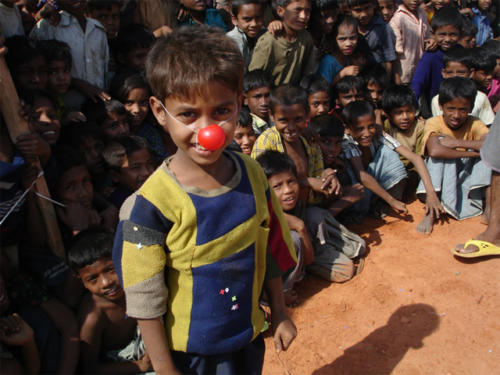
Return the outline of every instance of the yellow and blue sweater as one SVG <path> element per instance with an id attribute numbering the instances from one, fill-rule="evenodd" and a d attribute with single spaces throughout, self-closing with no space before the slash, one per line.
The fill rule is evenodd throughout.
<path id="1" fill-rule="evenodd" d="M 225 186 L 209 191 L 182 186 L 168 168 L 168 160 L 150 177 L 136 193 L 127 199 L 122 208 L 113 251 L 113 260 L 126 294 L 127 314 L 133 318 L 148 319 L 165 316 L 165 328 L 171 350 L 207 355 L 233 352 L 241 348 L 258 336 L 264 324 L 264 316 L 258 305 L 265 279 L 275 277 L 295 265 L 295 256 L 288 228 L 279 203 L 269 187 L 266 177 L 258 164 L 242 154 L 226 153 L 234 162 L 237 172 Z"/>

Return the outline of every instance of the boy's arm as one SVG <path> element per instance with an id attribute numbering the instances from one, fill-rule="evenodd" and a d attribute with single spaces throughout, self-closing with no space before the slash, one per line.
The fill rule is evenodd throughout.
<path id="1" fill-rule="evenodd" d="M 455 159 L 465 157 L 479 157 L 479 151 L 460 151 L 453 148 L 448 147 L 440 142 L 438 134 L 431 134 L 428 139 L 425 146 L 426 150 L 426 154 L 431 157 L 443 159 Z M 470 141 L 473 142 L 481 142 L 482 145 L 482 141 Z"/>
<path id="2" fill-rule="evenodd" d="M 304 261 L 305 265 L 311 264 L 314 260 L 314 248 L 312 244 L 311 240 L 304 221 L 299 218 L 295 216 L 290 214 L 284 213 L 284 216 L 287 222 L 290 229 L 296 231 L 299 235 L 303 243 L 304 247 Z"/>
<path id="3" fill-rule="evenodd" d="M 418 64 L 410 84 L 410 86 L 415 93 L 417 101 L 423 93 L 425 89 L 429 84 L 430 75 L 431 71 L 430 60 L 426 54 L 424 53 Z"/>
<path id="4" fill-rule="evenodd" d="M 266 71 L 273 65 L 272 58 L 272 45 L 274 37 L 268 33 L 264 33 L 258 40 L 254 49 L 253 53 L 252 58 L 248 67 L 248 71 L 251 71 L 261 69 Z"/>
<path id="5" fill-rule="evenodd" d="M 457 139 L 447 136 L 440 136 L 439 139 L 440 144 L 446 147 L 454 149 L 460 148 L 467 149 L 471 149 L 477 151 L 481 149 L 483 143 L 486 136 L 482 136 L 479 140 L 465 140 Z"/>
<path id="6" fill-rule="evenodd" d="M 445 212 L 435 191 L 433 187 L 431 179 L 429 173 L 425 164 L 422 158 L 418 155 L 413 152 L 405 146 L 396 147 L 396 151 L 402 156 L 409 160 L 415 167 L 424 185 L 426 192 L 426 209 L 431 212 L 432 216 L 435 218 L 439 218 L 441 214 Z"/>
<path id="7" fill-rule="evenodd" d="M 370 190 L 381 198 L 391 206 L 395 210 L 398 212 L 406 213 L 408 212 L 404 203 L 401 202 L 393 197 L 384 189 L 380 186 L 376 179 L 364 170 L 362 162 L 360 157 L 354 157 L 349 160 L 355 172 L 356 176 L 363 186 Z"/>

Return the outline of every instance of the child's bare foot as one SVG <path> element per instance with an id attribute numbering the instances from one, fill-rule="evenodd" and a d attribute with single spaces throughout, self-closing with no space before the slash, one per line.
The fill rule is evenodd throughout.
<path id="1" fill-rule="evenodd" d="M 433 231 L 434 218 L 430 212 L 429 211 L 424 217 L 418 225 L 417 224 L 416 230 L 421 233 L 425 234 L 429 234 Z"/>
<path id="2" fill-rule="evenodd" d="M 474 238 L 474 239 L 491 243 L 497 246 L 500 246 L 500 238 L 499 236 L 491 235 L 486 231 L 485 231 Z M 479 251 L 479 248 L 475 245 L 470 244 L 466 247 L 465 248 L 465 244 L 458 244 L 455 246 L 455 250 L 459 253 L 467 254 Z"/>
<path id="3" fill-rule="evenodd" d="M 486 207 L 480 220 L 481 224 L 488 225 L 489 221 L 489 207 Z"/>
<path id="4" fill-rule="evenodd" d="M 288 307 L 292 307 L 296 306 L 298 300 L 298 296 L 297 292 L 293 289 L 291 289 L 285 292 L 284 293 L 285 299 L 285 303 Z"/>

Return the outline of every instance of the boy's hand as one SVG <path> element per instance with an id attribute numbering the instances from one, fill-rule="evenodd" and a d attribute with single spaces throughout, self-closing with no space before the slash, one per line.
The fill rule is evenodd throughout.
<path id="1" fill-rule="evenodd" d="M 326 193 L 327 197 L 333 194 L 333 195 L 338 196 L 342 194 L 342 187 L 336 175 L 337 171 L 330 168 L 326 168 L 323 172 L 321 176 L 322 183 L 321 190 Z"/>
<path id="2" fill-rule="evenodd" d="M 97 212 L 93 209 L 84 206 L 79 203 L 74 202 L 66 203 L 66 208 L 62 209 L 58 208 L 57 210 L 61 219 L 69 228 L 73 230 L 73 235 L 75 235 L 79 232 L 92 226 L 96 226 L 100 225 L 102 219 Z"/>
<path id="3" fill-rule="evenodd" d="M 456 140 L 456 139 L 446 135 L 440 135 L 438 138 L 440 144 L 445 147 L 452 149 L 454 149 L 458 147 Z"/>
<path id="4" fill-rule="evenodd" d="M 71 111 L 65 115 L 62 121 L 63 123 L 78 122 L 86 122 L 87 120 L 86 116 L 81 112 L 79 111 Z"/>
<path id="5" fill-rule="evenodd" d="M 396 199 L 393 199 L 390 204 L 390 205 L 395 211 L 399 213 L 406 214 L 408 213 L 408 211 L 405 204 L 402 202 Z"/>
<path id="6" fill-rule="evenodd" d="M 23 346 L 30 342 L 34 340 L 34 336 L 32 328 L 17 314 L 15 313 L 11 315 L 1 319 L 0 324 L 0 341 L 1 341 L 8 345 L 17 346 Z"/>
<path id="7" fill-rule="evenodd" d="M 340 73 L 339 72 L 341 78 L 345 77 L 346 76 L 356 76 L 358 75 L 360 70 L 359 66 L 355 65 L 350 65 L 341 70 Z"/>
<path id="8" fill-rule="evenodd" d="M 147 353 L 145 353 L 143 357 L 140 360 L 136 361 L 135 361 L 139 368 L 140 372 L 146 372 L 151 371 L 153 370 L 152 363 Z"/>
<path id="9" fill-rule="evenodd" d="M 39 171 L 39 170 L 36 165 L 29 163 L 24 166 L 24 168 L 22 176 L 22 184 L 24 188 L 25 189 L 30 188 L 32 184 L 37 178 Z"/>
<path id="10" fill-rule="evenodd" d="M 272 320 L 271 324 L 273 328 L 273 333 L 275 348 L 278 353 L 283 350 L 287 350 L 291 343 L 297 335 L 297 330 L 295 326 L 287 314 L 284 311 L 276 316 L 273 313 L 271 318 Z"/>
<path id="11" fill-rule="evenodd" d="M 445 214 L 445 211 L 439 199 L 435 193 L 431 194 L 428 193 L 426 197 L 425 210 L 426 215 L 430 213 L 434 219 L 439 219 L 441 215 L 441 214 Z"/>
<path id="12" fill-rule="evenodd" d="M 47 161 L 51 154 L 51 149 L 47 142 L 42 139 L 39 135 L 34 133 L 28 134 L 23 134 L 17 137 L 15 144 L 23 156 L 27 160 L 33 160 L 39 157 L 42 161 Z"/>
<path id="13" fill-rule="evenodd" d="M 111 96 L 103 90 L 97 86 L 93 85 L 86 81 L 78 79 L 72 79 L 72 85 L 79 91 L 83 94 L 95 102 L 99 101 L 97 100 L 107 101 L 111 99 Z"/>
<path id="14" fill-rule="evenodd" d="M 281 20 L 275 20 L 271 22 L 270 22 L 267 27 L 268 30 L 272 36 L 276 37 L 280 36 L 283 32 L 284 29 L 283 24 Z"/>
<path id="15" fill-rule="evenodd" d="M 429 38 L 424 41 L 424 50 L 427 51 L 433 51 L 437 49 L 438 45 L 435 39 L 433 38 Z"/>

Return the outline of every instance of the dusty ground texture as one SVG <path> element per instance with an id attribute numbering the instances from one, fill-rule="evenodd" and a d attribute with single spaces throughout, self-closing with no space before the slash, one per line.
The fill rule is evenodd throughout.
<path id="1" fill-rule="evenodd" d="M 270 336 L 266 337 L 266 354 L 263 374 L 283 374 L 287 375 L 396 374 L 412 375 L 435 374 L 451 375 L 462 374 L 500 374 L 500 296 L 499 292 L 500 270 L 500 257 L 470 261 L 459 261 L 449 251 L 456 243 L 463 242 L 485 229 L 478 218 L 458 222 L 453 220 L 436 226 L 430 236 L 420 234 L 414 229 L 423 215 L 423 205 L 416 201 L 409 208 L 413 223 L 389 216 L 383 220 L 366 219 L 363 224 L 351 228 L 367 241 L 369 251 L 363 273 L 345 284 L 331 284 L 310 275 L 298 285 L 299 306 L 288 310 L 298 329 L 298 336 L 290 349 L 277 355 Z"/>

